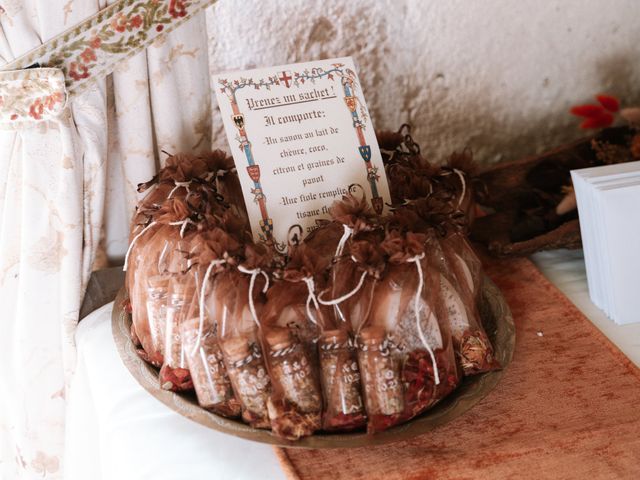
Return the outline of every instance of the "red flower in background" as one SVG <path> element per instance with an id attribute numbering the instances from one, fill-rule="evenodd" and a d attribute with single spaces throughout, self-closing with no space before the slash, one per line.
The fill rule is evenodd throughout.
<path id="1" fill-rule="evenodd" d="M 615 97 L 608 95 L 604 94 L 596 95 L 596 98 L 601 105 L 606 109 L 611 112 L 615 113 L 619 111 L 620 106 L 619 104 L 619 100 Z"/>
<path id="2" fill-rule="evenodd" d="M 601 94 L 594 97 L 598 100 L 599 104 L 587 104 L 575 106 L 570 109 L 571 114 L 584 118 L 583 122 L 579 125 L 581 129 L 595 129 L 608 127 L 612 125 L 615 119 L 614 114 L 619 111 L 619 100 L 611 95 Z"/>

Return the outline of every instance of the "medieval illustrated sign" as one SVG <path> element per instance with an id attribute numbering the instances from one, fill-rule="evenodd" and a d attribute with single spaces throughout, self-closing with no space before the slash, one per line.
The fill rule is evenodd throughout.
<path id="1" fill-rule="evenodd" d="M 215 91 L 241 183 L 255 241 L 273 243 L 280 251 L 285 249 L 290 226 L 299 225 L 305 236 L 316 228 L 319 220 L 329 218 L 329 207 L 353 186 L 359 186 L 355 194 L 364 194 L 374 210 L 381 214 L 390 202 L 389 190 L 378 145 L 352 58 L 340 58 L 218 75 L 214 79 Z"/>

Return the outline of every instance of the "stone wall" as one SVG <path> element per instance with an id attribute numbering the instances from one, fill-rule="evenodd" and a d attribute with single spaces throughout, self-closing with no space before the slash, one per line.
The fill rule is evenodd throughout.
<path id="1" fill-rule="evenodd" d="M 349 0 L 224 0 L 208 11 L 211 71 L 218 72 L 349 55 L 355 59 L 376 128 L 394 129 L 404 122 L 414 125 L 415 138 L 433 161 L 444 159 L 452 150 L 470 146 L 480 161 L 489 162 L 520 158 L 583 135 L 577 127 L 579 121 L 567 113 L 571 105 L 590 100 L 594 93 L 606 92 L 619 96 L 624 105 L 640 104 L 640 0 L 474 0 Z M 217 109 L 213 120 L 215 145 L 229 150 Z"/>

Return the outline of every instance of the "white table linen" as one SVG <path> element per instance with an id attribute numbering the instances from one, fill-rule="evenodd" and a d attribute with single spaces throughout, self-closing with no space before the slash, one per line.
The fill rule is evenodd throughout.
<path id="1" fill-rule="evenodd" d="M 545 276 L 571 300 L 594 325 L 615 345 L 636 365 L 640 367 L 640 323 L 622 325 L 618 325 L 611 319 L 591 301 L 588 290 L 583 250 L 554 250 L 535 254 L 530 258 Z"/>
<path id="2" fill-rule="evenodd" d="M 81 321 L 76 334 L 78 350 L 78 367 L 71 388 L 67 421 L 67 452 L 65 474 L 67 480 L 205 480 L 217 479 L 232 480 L 285 479 L 272 447 L 244 440 L 214 431 L 181 416 L 156 399 L 140 386 L 121 361 L 112 336 L 111 323 L 112 302 L 100 308 Z"/>

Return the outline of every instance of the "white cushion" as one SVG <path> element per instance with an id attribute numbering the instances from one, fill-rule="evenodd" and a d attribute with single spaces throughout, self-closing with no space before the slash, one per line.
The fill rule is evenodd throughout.
<path id="1" fill-rule="evenodd" d="M 76 336 L 78 351 L 78 365 L 68 404 L 66 480 L 138 480 L 145 479 L 164 480 L 235 479 L 239 480 L 260 478 L 285 479 L 274 452 L 270 446 L 239 439 L 207 428 L 177 414 L 152 396 L 138 384 L 121 361 L 113 339 L 111 325 L 112 302 L 97 310 L 81 321 Z"/>

